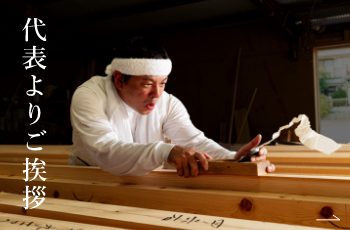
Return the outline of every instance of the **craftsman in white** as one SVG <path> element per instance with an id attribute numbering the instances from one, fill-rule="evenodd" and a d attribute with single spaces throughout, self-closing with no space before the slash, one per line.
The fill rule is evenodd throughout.
<path id="1" fill-rule="evenodd" d="M 260 135 L 248 144 L 237 153 L 226 150 L 213 141 L 205 137 L 203 133 L 194 127 L 184 106 L 176 97 L 163 91 L 172 67 L 171 61 L 166 57 L 159 58 L 156 54 L 156 58 L 115 58 L 106 69 L 107 77 L 96 76 L 87 81 L 78 88 L 73 95 L 71 109 L 71 120 L 73 128 L 73 144 L 72 151 L 69 157 L 69 164 L 100 166 L 102 170 L 118 175 L 128 175 L 141 176 L 160 166 L 167 161 L 176 167 L 179 175 L 187 177 L 198 175 L 197 160 L 201 162 L 202 168 L 208 168 L 207 160 L 211 158 L 228 159 L 238 159 L 258 145 L 261 139 Z M 261 149 L 259 157 L 252 157 L 252 160 L 265 160 L 266 149 Z M 170 138 L 175 144 L 164 143 L 165 137 Z M 267 170 L 274 171 L 274 166 L 270 165 Z"/>

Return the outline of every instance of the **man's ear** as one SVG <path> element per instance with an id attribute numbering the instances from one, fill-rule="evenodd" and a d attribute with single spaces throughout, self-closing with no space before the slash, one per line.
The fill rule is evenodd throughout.
<path id="1" fill-rule="evenodd" d="M 117 89 L 121 90 L 123 89 L 124 77 L 121 73 L 122 72 L 116 71 L 114 71 L 113 74 L 114 79 L 114 83 L 117 88 Z"/>

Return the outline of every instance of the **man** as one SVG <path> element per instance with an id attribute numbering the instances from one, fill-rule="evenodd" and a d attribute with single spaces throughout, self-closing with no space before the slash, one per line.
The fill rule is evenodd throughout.
<path id="1" fill-rule="evenodd" d="M 166 161 L 175 166 L 179 175 L 186 177 L 198 175 L 198 160 L 204 169 L 208 169 L 208 162 L 211 158 L 222 159 L 238 159 L 246 154 L 260 143 L 261 139 L 260 134 L 236 153 L 226 150 L 213 141 L 205 137 L 203 133 L 194 127 L 184 106 L 177 98 L 164 91 L 172 65 L 164 48 L 153 40 L 141 38 L 135 38 L 122 45 L 113 61 L 106 69 L 107 78 L 96 76 L 87 81 L 78 88 L 73 95 L 71 109 L 71 118 L 73 129 L 73 142 L 72 151 L 69 157 L 69 164 L 80 165 L 95 165 L 100 166 L 102 170 L 118 175 L 128 175 L 141 176 L 160 166 Z M 263 147 L 257 156 L 251 158 L 252 161 L 265 160 L 267 151 Z M 170 138 L 175 144 L 164 143 L 165 137 Z M 270 165 L 266 170 L 270 172 L 274 171 L 274 165 Z"/>

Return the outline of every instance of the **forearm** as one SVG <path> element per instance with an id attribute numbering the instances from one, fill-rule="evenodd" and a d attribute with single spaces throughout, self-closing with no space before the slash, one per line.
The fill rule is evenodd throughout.
<path id="1" fill-rule="evenodd" d="M 230 151 L 224 148 L 218 144 L 214 141 L 204 136 L 203 132 L 200 131 L 194 127 L 193 128 L 189 127 L 185 128 L 180 128 L 176 134 L 174 136 L 174 143 L 185 147 L 194 149 L 200 152 L 205 152 L 215 159 L 233 159 L 235 155 L 236 152 Z"/>

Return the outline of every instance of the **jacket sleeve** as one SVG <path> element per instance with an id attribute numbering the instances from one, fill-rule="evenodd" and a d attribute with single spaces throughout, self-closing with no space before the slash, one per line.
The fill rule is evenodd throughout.
<path id="1" fill-rule="evenodd" d="M 193 125 L 191 121 L 188 113 L 182 102 L 173 96 L 170 96 L 168 110 L 168 116 L 166 121 L 164 125 L 164 131 L 165 135 L 173 141 L 177 145 L 195 149 L 197 151 L 201 152 L 205 152 L 215 159 L 233 159 L 236 153 L 237 152 L 227 150 L 209 138 L 205 137 L 204 133 L 199 130 Z"/>
<path id="2" fill-rule="evenodd" d="M 128 175 L 139 176 L 147 174 L 152 170 L 160 166 L 163 162 L 167 160 L 168 155 L 174 145 L 165 143 L 160 141 L 148 144 L 128 143 L 119 140 L 118 136 L 113 130 L 106 114 L 103 102 L 95 92 L 86 87 L 80 87 L 75 92 L 72 99 L 71 110 L 71 119 L 73 130 L 79 137 L 81 142 L 78 147 L 80 156 L 89 162 L 92 162 L 103 170 L 118 175 Z"/>

